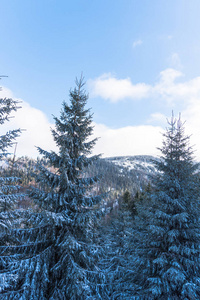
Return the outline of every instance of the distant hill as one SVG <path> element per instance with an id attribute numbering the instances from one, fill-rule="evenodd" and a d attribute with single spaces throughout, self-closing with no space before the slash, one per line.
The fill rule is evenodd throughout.
<path id="1" fill-rule="evenodd" d="M 156 173 L 156 169 L 153 162 L 156 158 L 152 156 L 144 155 L 139 155 L 135 156 L 122 156 L 105 158 L 101 158 L 92 164 L 89 168 L 85 170 L 84 176 L 100 175 L 100 179 L 97 185 L 94 190 L 95 193 L 106 193 L 107 195 L 106 199 L 112 200 L 123 194 L 127 190 L 134 195 L 138 190 L 143 190 L 150 180 L 152 175 Z M 33 173 L 36 169 L 37 160 L 34 160 L 27 157 L 21 157 L 13 163 L 11 159 L 6 160 L 3 165 L 0 166 L 0 172 L 10 174 L 11 170 L 13 175 L 21 178 L 21 184 L 23 187 L 27 187 L 31 184 L 35 184 Z M 44 166 L 46 166 L 50 171 L 50 166 L 47 161 L 41 160 Z"/>
<path id="2" fill-rule="evenodd" d="M 124 169 L 127 169 L 129 171 L 133 171 L 143 172 L 147 174 L 155 173 L 156 171 L 153 161 L 157 160 L 156 159 L 155 157 L 147 155 L 139 155 L 135 156 L 123 156 L 115 157 L 105 158 L 105 160 L 114 164 L 120 167 L 122 172 L 123 172 Z"/>
<path id="3" fill-rule="evenodd" d="M 110 191 L 111 197 L 121 194 L 128 190 L 134 195 L 138 190 L 143 190 L 151 179 L 151 176 L 156 173 L 156 169 L 154 165 L 153 161 L 157 160 L 155 157 L 146 155 L 139 155 L 135 156 L 124 156 L 104 158 L 99 159 L 94 165 L 90 167 L 89 172 L 92 172 L 94 174 L 101 174 L 102 178 L 99 183 L 99 188 L 101 192 L 105 192 Z"/>

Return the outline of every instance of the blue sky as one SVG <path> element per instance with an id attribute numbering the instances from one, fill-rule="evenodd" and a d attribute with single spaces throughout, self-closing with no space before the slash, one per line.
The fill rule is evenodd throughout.
<path id="1" fill-rule="evenodd" d="M 78 0 L 72 1 L 56 0 L 1 0 L 0 53 L 0 74 L 9 76 L 0 80 L 3 88 L 0 96 L 10 96 L 22 100 L 22 109 L 18 111 L 14 119 L 3 130 L 12 126 L 26 129 L 18 143 L 18 155 L 38 156 L 34 145 L 40 146 L 48 150 L 55 149 L 49 129 L 53 124 L 52 114 L 59 116 L 62 102 L 68 99 L 69 89 L 74 87 L 75 77 L 80 77 L 82 71 L 86 81 L 86 88 L 90 96 L 88 105 L 93 113 L 94 129 L 94 134 L 101 137 L 94 150 L 95 153 L 102 153 L 106 156 L 148 154 L 157 155 L 156 147 L 160 146 L 162 139 L 161 133 L 166 126 L 166 117 L 170 117 L 172 109 L 177 117 L 179 111 L 186 122 L 187 133 L 192 134 L 191 138 L 198 159 L 200 159 L 200 19 L 200 1 L 196 0 L 151 0 L 120 0 L 99 1 L 93 0 Z"/>

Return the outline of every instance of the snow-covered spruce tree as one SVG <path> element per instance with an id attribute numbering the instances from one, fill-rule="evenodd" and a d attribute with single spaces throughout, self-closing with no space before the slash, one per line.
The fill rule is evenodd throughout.
<path id="1" fill-rule="evenodd" d="M 19 185 L 18 184 L 19 178 L 12 176 L 11 169 L 8 173 L 4 169 L 9 167 L 6 165 L 9 148 L 12 147 L 15 140 L 20 134 L 20 128 L 15 130 L 11 130 L 0 136 L 0 161 L 1 165 L 0 170 L 0 245 L 4 245 L 6 236 L 5 231 L 11 224 L 10 222 L 12 218 L 12 213 L 9 212 L 14 208 L 17 201 L 21 195 L 18 193 L 19 189 Z M 18 102 L 10 98 L 0 98 L 0 126 L 3 126 L 5 122 L 9 120 L 10 115 L 18 109 Z"/>
<path id="2" fill-rule="evenodd" d="M 140 245 L 138 260 L 139 264 L 139 269 L 137 272 L 136 282 L 140 287 L 135 299 L 165 299 L 169 300 L 182 299 L 200 299 L 200 235 L 199 212 L 199 182 L 198 165 L 193 162 L 193 152 L 189 144 L 189 137 L 184 134 L 184 125 L 181 121 L 180 116 L 177 122 L 173 114 L 168 128 L 164 136 L 163 146 L 160 150 L 162 154 L 159 161 L 155 162 L 159 172 L 154 181 L 156 191 L 151 195 L 152 205 L 148 214 L 148 219 L 149 225 L 144 224 L 144 228 L 145 235 Z"/>
<path id="3" fill-rule="evenodd" d="M 52 299 L 101 299 L 101 295 L 103 288 L 104 279 L 97 265 L 99 253 L 98 247 L 94 245 L 94 229 L 96 220 L 97 208 L 101 200 L 101 196 L 93 196 L 93 192 L 94 186 L 98 179 L 96 176 L 92 178 L 85 178 L 84 173 L 84 169 L 95 161 L 99 156 L 90 156 L 93 147 L 97 139 L 90 139 L 93 130 L 90 110 L 85 108 L 88 97 L 85 92 L 83 78 L 76 82 L 76 87 L 70 93 L 70 106 L 64 101 L 61 113 L 60 118 L 54 117 L 55 123 L 55 127 L 52 131 L 53 136 L 59 151 L 58 153 L 46 151 L 40 148 L 38 148 L 40 154 L 47 160 L 52 167 L 52 171 L 41 165 L 39 167 L 40 172 L 37 180 L 45 189 L 33 188 L 31 195 L 42 210 L 42 214 L 48 219 L 49 229 L 54 238 L 52 250 L 51 264 L 49 292 L 47 298 Z M 36 296 L 34 299 L 41 299 Z"/>
<path id="4" fill-rule="evenodd" d="M 19 128 L 15 130 L 11 130 L 4 134 L 0 136 L 0 160 L 1 164 L 0 177 L 0 295 L 6 289 L 8 288 L 9 284 L 12 285 L 14 279 L 14 275 L 9 273 L 8 261 L 7 259 L 10 254 L 9 247 L 15 243 L 15 239 L 12 234 L 13 228 L 19 225 L 21 218 L 19 221 L 19 214 L 15 206 L 16 203 L 22 195 L 19 192 L 19 188 L 18 184 L 19 178 L 12 175 L 12 170 L 5 170 L 5 168 L 8 168 L 7 161 L 7 157 L 9 154 L 9 148 L 13 146 L 13 143 L 15 143 L 15 139 L 20 135 L 21 131 Z M 8 122 L 12 113 L 16 111 L 19 107 L 19 102 L 9 98 L 0 98 L 0 124 L 2 127 L 7 120 Z M 1 300 L 3 298 L 0 296 Z"/>
<path id="5" fill-rule="evenodd" d="M 13 208 L 14 205 L 19 195 L 15 193 L 19 190 L 18 189 L 17 183 L 18 179 L 19 178 L 13 177 L 11 173 L 4 176 L 4 164 L 6 163 L 5 158 L 9 155 L 8 148 L 12 146 L 15 140 L 19 135 L 20 133 L 20 129 L 16 129 L 18 130 L 13 130 L 9 131 L 0 137 L 0 159 L 1 163 L 0 182 L 0 212 L 6 212 Z M 5 121 L 9 121 L 9 117 L 11 113 L 17 110 L 18 106 L 18 102 L 12 99 L 8 98 L 1 98 L 0 101 L 0 125 L 4 125 Z"/>

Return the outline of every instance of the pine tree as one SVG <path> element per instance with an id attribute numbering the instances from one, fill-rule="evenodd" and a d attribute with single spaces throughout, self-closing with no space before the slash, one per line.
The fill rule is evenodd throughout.
<path id="1" fill-rule="evenodd" d="M 160 150 L 162 154 L 159 161 L 155 162 L 158 170 L 158 174 L 155 178 L 154 183 L 155 192 L 151 195 L 151 206 L 147 215 L 148 225 L 144 222 L 142 241 L 140 243 L 138 261 L 139 265 L 136 281 L 140 288 L 137 295 L 136 299 L 200 299 L 200 235 L 199 212 L 199 176 L 198 171 L 199 165 L 194 162 L 192 149 L 189 145 L 189 137 L 184 134 L 184 125 L 179 117 L 178 121 L 172 116 L 168 129 L 164 135 L 163 147 Z"/>

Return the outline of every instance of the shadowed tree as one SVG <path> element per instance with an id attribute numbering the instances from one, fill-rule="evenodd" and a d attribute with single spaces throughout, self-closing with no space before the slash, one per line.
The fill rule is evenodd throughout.
<path id="1" fill-rule="evenodd" d="M 97 266 L 97 262 L 100 254 L 99 247 L 95 245 L 95 225 L 99 212 L 98 208 L 101 200 L 101 196 L 94 196 L 94 190 L 98 177 L 92 177 L 86 178 L 84 170 L 99 157 L 90 155 L 96 140 L 90 138 L 93 130 L 90 110 L 85 108 L 88 97 L 85 92 L 83 78 L 76 82 L 76 87 L 70 93 L 70 103 L 63 102 L 60 118 L 54 117 L 56 127 L 51 131 L 59 152 L 48 151 L 38 148 L 39 152 L 47 162 L 47 166 L 39 162 L 36 177 L 39 187 L 32 188 L 31 194 L 40 209 L 37 213 L 31 213 L 27 218 L 24 228 L 12 234 L 18 237 L 19 245 L 12 249 L 15 259 L 10 263 L 7 278 L 7 285 L 2 299 L 36 299 L 40 300 L 53 299 L 63 300 L 68 299 L 100 299 L 104 284 L 104 277 Z"/>
<path id="2" fill-rule="evenodd" d="M 146 212 L 146 221 L 143 228 L 144 231 L 138 252 L 138 261 L 139 267 L 137 274 L 136 282 L 140 287 L 136 299 L 200 299 L 200 250 L 199 201 L 199 176 L 198 171 L 199 165 L 193 162 L 193 151 L 189 144 L 189 137 L 184 134 L 184 125 L 181 121 L 180 116 L 177 121 L 172 115 L 169 126 L 164 134 L 163 146 L 160 150 L 162 154 L 159 161 L 155 162 L 159 174 L 154 179 L 154 187 L 156 191 L 151 196 L 151 207 Z"/>
<path id="3" fill-rule="evenodd" d="M 0 212 L 5 212 L 9 211 L 13 207 L 16 202 L 18 198 L 19 194 L 15 194 L 18 190 L 17 182 L 19 178 L 12 176 L 11 172 L 5 175 L 4 168 L 4 163 L 6 163 L 5 159 L 9 154 L 8 149 L 13 146 L 13 144 L 20 133 L 20 129 L 16 129 L 18 130 L 13 130 L 9 131 L 3 135 L 0 136 L 0 158 L 1 164 L 0 187 Z M 8 98 L 1 99 L 0 100 L 0 125 L 4 126 L 3 125 L 7 120 L 8 122 L 11 113 L 16 111 L 18 107 L 18 102 L 12 99 Z"/>

